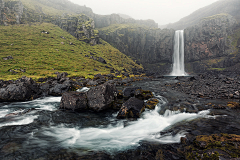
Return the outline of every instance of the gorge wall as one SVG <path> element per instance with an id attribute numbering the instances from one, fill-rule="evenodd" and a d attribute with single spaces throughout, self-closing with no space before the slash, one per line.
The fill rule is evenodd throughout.
<path id="1" fill-rule="evenodd" d="M 139 63 L 143 64 L 145 68 L 152 70 L 158 71 L 159 72 L 163 72 L 163 70 L 170 70 L 172 61 L 173 46 L 174 32 L 176 32 L 172 29 L 163 29 L 165 30 L 157 29 L 152 29 L 145 27 L 137 25 L 131 24 L 126 25 L 125 23 L 121 25 L 113 25 L 100 29 L 99 28 L 99 33 L 100 37 L 118 49 L 123 53 L 130 56 L 134 59 Z"/>
<path id="2" fill-rule="evenodd" d="M 207 70 L 216 69 L 223 70 L 238 63 L 238 53 L 237 55 L 238 48 L 235 44 L 236 40 L 233 36 L 238 30 L 239 26 L 235 18 L 227 14 L 220 14 L 202 19 L 197 25 L 184 29 L 185 45 L 185 67 L 187 72 L 203 72 Z M 154 29 L 137 25 L 129 25 L 113 25 L 100 29 L 99 32 L 100 37 L 108 42 L 125 54 L 132 57 L 144 65 L 144 67 L 151 70 L 158 71 L 165 74 L 171 71 L 174 37 L 174 29 Z"/>
<path id="3" fill-rule="evenodd" d="M 187 68 L 189 72 L 202 72 L 207 70 L 216 69 L 224 69 L 233 65 L 234 65 L 234 59 L 237 55 L 237 46 L 231 42 L 236 41 L 232 37 L 232 35 L 235 35 L 239 27 L 235 18 L 227 14 L 221 14 L 208 17 L 203 19 L 196 25 L 185 29 L 185 60 Z"/>

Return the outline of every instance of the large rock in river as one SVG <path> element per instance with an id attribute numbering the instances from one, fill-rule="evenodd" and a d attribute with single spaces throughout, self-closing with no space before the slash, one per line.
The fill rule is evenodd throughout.
<path id="1" fill-rule="evenodd" d="M 87 98 L 86 93 L 82 92 L 78 92 L 75 91 L 71 92 L 65 92 L 62 96 L 60 105 L 60 109 L 69 109 L 75 111 L 82 111 L 88 109 L 87 102 Z"/>
<path id="2" fill-rule="evenodd" d="M 117 90 L 115 85 L 109 83 L 105 83 L 101 85 L 90 89 L 87 93 L 87 96 L 89 109 L 91 109 L 95 111 L 101 111 L 110 108 L 112 103 L 113 103 L 115 98 L 117 95 Z"/>
<path id="3" fill-rule="evenodd" d="M 38 97 L 40 93 L 38 85 L 30 78 L 23 76 L 23 77 L 10 84 L 9 84 L 5 87 L 4 88 L 0 88 L 0 101 L 4 102 L 9 101 L 23 101 L 30 100 L 34 99 Z"/>
<path id="4" fill-rule="evenodd" d="M 139 118 L 141 114 L 145 109 L 144 102 L 143 100 L 140 100 L 134 97 L 131 98 L 123 104 L 117 116 L 118 119 L 131 118 Z"/>

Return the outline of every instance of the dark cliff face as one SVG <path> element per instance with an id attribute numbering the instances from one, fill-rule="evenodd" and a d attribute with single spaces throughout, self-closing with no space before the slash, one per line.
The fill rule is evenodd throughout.
<path id="1" fill-rule="evenodd" d="M 52 23 L 56 24 L 57 25 L 61 28 L 65 30 L 75 37 L 79 40 L 84 41 L 93 45 L 95 45 L 99 43 L 99 41 L 98 30 L 95 30 L 95 24 L 93 20 L 87 16 L 83 14 L 78 14 L 80 15 L 71 16 L 65 15 L 64 17 L 53 20 Z"/>
<path id="2" fill-rule="evenodd" d="M 4 0 L 0 0 L 0 25 L 4 24 L 5 25 L 21 24 L 20 20 L 22 17 L 23 13 L 23 9 L 24 9 L 23 5 L 21 1 L 10 1 L 4 2 Z"/>
<path id="3" fill-rule="evenodd" d="M 231 16 L 227 14 L 221 14 L 205 18 L 197 25 L 188 28 L 184 30 L 185 34 L 185 57 L 186 69 L 191 72 L 203 72 L 207 70 L 216 69 L 220 69 L 222 70 L 235 64 L 234 59 L 236 55 L 232 54 L 236 51 L 236 46 L 232 43 L 233 39 L 230 37 L 235 34 L 237 28 L 238 28 L 236 19 Z"/>
<path id="4" fill-rule="evenodd" d="M 99 30 L 100 37 L 118 49 L 123 53 L 137 60 L 144 65 L 145 69 L 150 63 L 152 68 L 157 67 L 157 66 L 172 63 L 173 43 L 174 34 L 174 30 L 170 30 L 166 29 L 163 30 L 159 29 L 152 29 L 131 24 L 127 25 L 113 25 L 109 27 L 105 28 Z"/>
<path id="5" fill-rule="evenodd" d="M 236 25 L 236 21 L 232 16 L 228 15 L 226 15 L 220 14 L 222 15 L 217 15 L 203 19 L 199 24 L 192 27 L 190 27 L 184 30 L 185 34 L 185 61 L 188 62 L 201 60 L 211 58 L 225 56 L 233 52 L 230 47 L 228 43 L 228 36 L 234 33 L 233 28 L 231 28 L 235 23 Z"/>

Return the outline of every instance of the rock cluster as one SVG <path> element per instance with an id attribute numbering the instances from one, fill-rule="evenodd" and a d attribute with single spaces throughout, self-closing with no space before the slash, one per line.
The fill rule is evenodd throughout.
<path id="1" fill-rule="evenodd" d="M 172 84 L 166 84 L 166 86 L 168 86 L 175 90 L 188 94 L 194 97 L 198 97 L 214 99 L 238 99 L 240 98 L 239 89 L 240 84 L 240 80 L 238 76 L 229 76 L 221 74 L 206 73 L 204 74 L 199 74 L 198 76 L 190 77 L 178 77 L 179 82 Z"/>
<path id="2" fill-rule="evenodd" d="M 90 88 L 87 92 L 65 92 L 62 97 L 60 107 L 60 109 L 64 109 L 71 110 L 79 112 L 82 112 L 90 110 L 97 112 L 106 110 L 111 109 L 120 109 L 117 118 L 121 119 L 130 118 L 140 118 L 141 113 L 145 111 L 145 106 L 150 109 L 154 109 L 155 105 L 157 105 L 158 101 L 157 99 L 151 99 L 149 98 L 154 98 L 152 92 L 143 90 L 139 87 L 126 87 L 123 92 L 117 91 L 116 86 L 110 82 L 107 82 L 103 84 L 95 87 Z M 147 100 L 150 99 L 150 100 L 145 103 L 144 100 Z"/>

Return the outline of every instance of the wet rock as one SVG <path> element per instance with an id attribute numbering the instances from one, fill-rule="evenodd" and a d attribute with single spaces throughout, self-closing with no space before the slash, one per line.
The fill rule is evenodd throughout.
<path id="1" fill-rule="evenodd" d="M 99 111 L 105 110 L 110 108 L 112 103 L 113 103 L 115 98 L 117 95 L 117 90 L 115 85 L 109 83 L 105 83 L 103 84 L 98 86 L 90 89 L 87 93 L 88 104 L 89 108 L 93 110 L 98 112 Z"/>
<path id="2" fill-rule="evenodd" d="M 237 102 L 228 102 L 227 106 L 230 108 L 235 109 L 240 109 L 240 104 Z"/>
<path id="3" fill-rule="evenodd" d="M 135 90 L 140 89 L 142 88 L 140 87 L 126 87 L 125 89 L 124 87 L 123 94 L 124 98 L 129 98 L 134 96 Z"/>
<path id="4" fill-rule="evenodd" d="M 159 103 L 158 99 L 154 98 L 149 99 L 145 104 L 145 107 L 149 109 L 155 109 L 155 106 Z"/>
<path id="5" fill-rule="evenodd" d="M 87 84 L 86 86 L 94 86 L 98 85 L 97 81 L 90 80 Z"/>
<path id="6" fill-rule="evenodd" d="M 86 110 L 88 109 L 87 102 L 87 98 L 86 93 L 81 92 L 77 92 L 73 91 L 74 92 L 65 92 L 62 96 L 60 105 L 60 109 L 66 109 L 76 111 L 81 111 Z"/>
<path id="7" fill-rule="evenodd" d="M 67 80 L 69 81 L 66 81 L 62 84 L 56 83 L 53 87 L 49 89 L 49 95 L 57 96 L 61 96 L 64 92 L 70 91 L 72 87 L 72 85 L 71 81 Z"/>
<path id="8" fill-rule="evenodd" d="M 136 99 L 138 98 L 131 97 L 129 100 L 124 103 L 119 111 L 118 115 L 117 116 L 118 119 L 133 118 L 139 118 L 142 112 L 144 112 L 145 109 L 144 102 L 143 100 Z"/>
<path id="9" fill-rule="evenodd" d="M 141 90 L 143 89 L 139 89 L 135 90 L 134 94 L 136 98 L 143 100 L 146 100 L 150 98 L 153 98 L 153 93 L 151 91 Z"/>
<path id="10" fill-rule="evenodd" d="M 0 91 L 0 101 L 4 102 L 5 101 L 22 101 L 31 100 L 37 98 L 40 91 L 39 90 L 39 86 L 30 78 L 23 76 L 23 77 L 17 80 L 13 83 L 6 86 L 5 88 L 1 88 Z"/>

